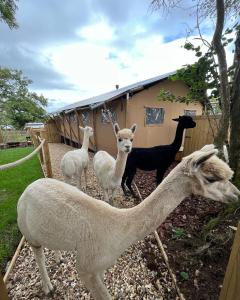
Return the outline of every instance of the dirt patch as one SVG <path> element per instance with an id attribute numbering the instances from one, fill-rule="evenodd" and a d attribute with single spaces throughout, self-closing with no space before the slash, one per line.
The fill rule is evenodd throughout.
<path id="1" fill-rule="evenodd" d="M 187 198 L 173 211 L 162 225 L 157 230 L 165 247 L 172 267 L 176 276 L 181 291 L 187 299 L 212 300 L 218 299 L 232 246 L 234 233 L 228 226 L 236 226 L 240 218 L 240 211 L 232 209 L 231 213 L 224 216 L 224 211 L 226 211 L 226 205 L 198 196 L 192 196 Z M 145 172 L 139 170 L 135 179 L 140 191 L 144 198 L 148 196 L 156 187 L 155 172 Z M 161 279 L 161 271 L 159 268 L 158 256 L 155 256 L 153 252 L 147 254 L 148 267 L 154 269 L 158 272 L 157 278 Z M 174 164 L 170 167 L 172 168 L 177 164 Z M 217 217 L 222 214 L 222 218 Z M 151 241 L 156 244 L 155 240 Z M 154 264 L 150 263 L 154 260 Z"/>
<path id="2" fill-rule="evenodd" d="M 117 300 L 128 300 L 132 299 L 141 300 L 152 300 L 175 299 L 175 290 L 173 284 L 166 267 L 157 247 L 154 243 L 153 235 L 149 235 L 144 241 L 140 241 L 128 248 L 116 262 L 114 266 L 106 271 L 104 280 L 107 287 L 113 298 Z M 10 300 L 28 299 L 35 300 L 39 299 L 44 300 L 50 299 L 42 293 L 41 281 L 39 271 L 28 243 L 25 243 L 19 255 L 14 268 L 10 275 L 7 285 Z M 63 251 L 64 262 L 60 265 L 56 265 L 53 251 L 45 249 L 47 270 L 53 285 L 56 289 L 52 298 L 58 300 L 75 300 L 92 299 L 89 293 L 85 288 L 77 274 L 75 263 L 75 253 Z M 73 148 L 63 144 L 49 144 L 51 158 L 54 177 L 62 181 L 63 179 L 60 169 L 60 163 L 61 159 L 66 152 Z M 103 194 L 99 186 L 92 167 L 92 160 L 93 154 L 90 152 L 90 166 L 88 174 L 88 182 L 87 193 L 92 196 L 98 199 L 103 199 Z M 119 188 L 115 200 L 115 206 L 120 207 L 132 207 L 135 199 L 131 198 L 126 199 L 123 194 L 121 188 Z M 158 258 L 159 268 L 157 272 L 150 264 L 154 265 L 154 261 L 150 261 L 147 254 L 153 252 Z M 161 277 L 157 276 L 160 271 Z M 77 184 L 73 181 L 72 184 Z"/>

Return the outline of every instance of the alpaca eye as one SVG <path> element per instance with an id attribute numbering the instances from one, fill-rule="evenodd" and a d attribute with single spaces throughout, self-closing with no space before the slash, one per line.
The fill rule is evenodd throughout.
<path id="1" fill-rule="evenodd" d="M 209 183 L 213 183 L 219 180 L 215 179 L 217 178 L 211 177 L 205 177 L 206 179 Z"/>
<path id="2" fill-rule="evenodd" d="M 120 142 L 122 142 L 122 139 L 120 138 L 117 140 Z"/>
<path id="3" fill-rule="evenodd" d="M 130 139 L 131 143 L 133 140 L 134 139 Z"/>

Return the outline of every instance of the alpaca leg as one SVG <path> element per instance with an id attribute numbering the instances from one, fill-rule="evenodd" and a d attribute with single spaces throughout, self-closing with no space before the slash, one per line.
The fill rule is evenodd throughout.
<path id="1" fill-rule="evenodd" d="M 112 299 L 102 279 L 103 275 L 103 273 L 96 274 L 92 274 L 80 273 L 80 277 L 83 281 L 91 293 L 95 300 L 110 300 Z"/>
<path id="2" fill-rule="evenodd" d="M 64 182 L 70 184 L 71 184 L 71 177 L 70 177 L 66 175 L 64 175 Z"/>
<path id="3" fill-rule="evenodd" d="M 85 192 L 87 189 L 87 168 L 84 169 L 85 185 Z"/>
<path id="4" fill-rule="evenodd" d="M 125 173 L 124 174 L 122 178 L 121 185 L 123 192 L 125 196 L 128 196 L 128 193 L 126 188 L 125 183 L 127 177 Z"/>
<path id="5" fill-rule="evenodd" d="M 81 175 L 83 174 L 79 174 L 79 176 L 77 178 L 77 187 L 80 191 L 81 189 Z"/>
<path id="6" fill-rule="evenodd" d="M 112 191 L 111 189 L 111 196 L 109 200 L 109 204 L 113 206 L 114 206 L 114 202 L 116 195 L 117 189 L 113 189 Z"/>
<path id="7" fill-rule="evenodd" d="M 157 185 L 159 185 L 163 179 L 165 171 L 160 170 L 162 169 L 157 169 L 156 178 Z"/>
<path id="8" fill-rule="evenodd" d="M 129 172 L 126 182 L 126 184 L 128 188 L 131 193 L 132 196 L 136 198 L 138 198 L 133 190 L 131 185 L 134 177 L 136 173 L 136 168 L 135 170 L 131 170 L 131 172 Z"/>
<path id="9" fill-rule="evenodd" d="M 60 251 L 58 250 L 57 250 L 54 252 L 56 263 L 59 264 L 64 261 L 63 260 L 63 259 Z"/>
<path id="10" fill-rule="evenodd" d="M 41 275 L 43 287 L 43 290 L 46 295 L 52 292 L 53 291 L 53 287 L 48 276 L 45 263 L 45 258 L 42 247 L 35 247 L 31 246 L 32 249 L 34 253 L 35 259 L 39 268 L 40 273 Z"/>
<path id="11" fill-rule="evenodd" d="M 109 196 L 108 191 L 104 189 L 103 191 L 104 195 L 104 200 L 107 202 L 109 202 Z"/>

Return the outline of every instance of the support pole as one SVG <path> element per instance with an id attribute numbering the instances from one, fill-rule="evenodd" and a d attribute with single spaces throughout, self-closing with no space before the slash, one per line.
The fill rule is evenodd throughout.
<path id="1" fill-rule="evenodd" d="M 0 299 L 3 300 L 7 300 L 9 299 L 8 296 L 6 287 L 3 280 L 2 274 L 0 272 Z"/>
<path id="2" fill-rule="evenodd" d="M 239 222 L 238 227 L 235 236 L 229 260 L 226 271 L 223 284 L 220 295 L 219 300 L 235 300 L 239 298 L 240 292 L 240 284 L 239 280 L 240 276 L 240 229 L 240 223 Z"/>
<path id="3" fill-rule="evenodd" d="M 44 157 L 46 169 L 47 175 L 48 178 L 52 178 L 53 177 L 52 173 L 52 169 L 50 155 L 49 148 L 47 140 L 47 133 L 45 130 L 41 132 L 41 135 L 44 140 L 45 138 L 45 142 L 43 146 L 44 153 Z"/>
<path id="4" fill-rule="evenodd" d="M 169 262 L 168 257 L 165 251 L 162 243 L 158 234 L 156 230 L 155 229 L 154 234 L 155 238 L 157 242 L 159 248 L 161 252 L 165 263 L 172 279 L 176 290 L 180 300 L 185 300 L 185 298 L 182 293 L 181 293 L 179 288 L 177 284 L 176 277 L 171 268 Z M 134 186 L 137 191 L 139 197 L 142 202 L 143 200 L 143 199 L 137 186 L 135 182 L 133 181 Z"/>

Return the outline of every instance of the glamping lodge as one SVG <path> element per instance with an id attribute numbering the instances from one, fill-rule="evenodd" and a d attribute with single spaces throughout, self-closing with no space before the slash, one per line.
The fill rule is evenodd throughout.
<path id="1" fill-rule="evenodd" d="M 152 146 L 171 143 L 175 136 L 177 123 L 171 120 L 181 115 L 202 115 L 202 106 L 197 103 L 188 104 L 159 101 L 157 97 L 161 89 L 165 89 L 170 91 L 177 96 L 185 96 L 188 91 L 188 87 L 181 81 L 170 81 L 168 77 L 176 73 L 172 72 L 132 84 L 128 86 L 121 88 L 116 87 L 113 91 L 68 105 L 54 112 L 51 119 L 48 123 L 48 132 L 51 137 L 51 141 L 62 142 L 75 147 L 79 147 L 82 142 L 83 135 L 78 126 L 91 126 L 94 130 L 94 135 L 90 141 L 89 148 L 92 150 L 105 150 L 113 155 L 116 154 L 116 143 L 112 128 L 111 118 L 113 122 L 117 121 L 121 128 L 129 127 L 135 122 L 138 127 L 134 141 L 134 147 L 150 147 Z"/>

